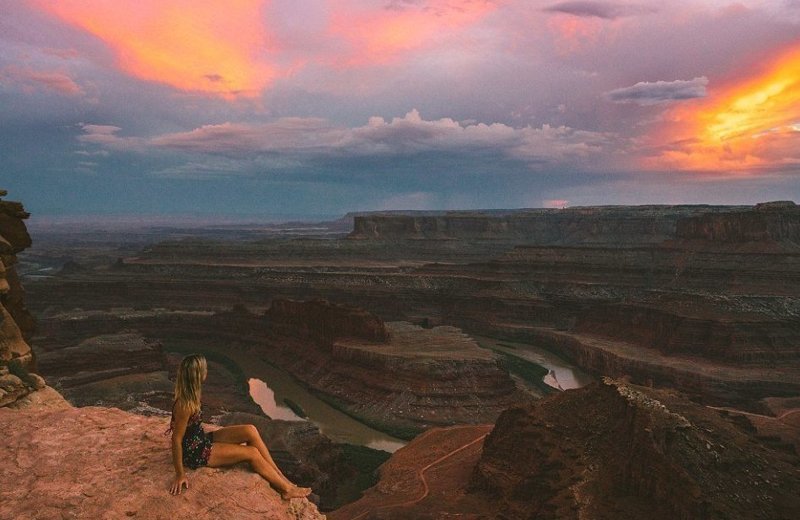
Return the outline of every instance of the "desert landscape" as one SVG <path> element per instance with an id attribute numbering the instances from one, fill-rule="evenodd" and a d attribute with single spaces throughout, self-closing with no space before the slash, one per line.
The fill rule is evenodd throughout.
<path id="1" fill-rule="evenodd" d="M 797 520 L 800 509 L 800 0 L 113 0 L 0 0 L 0 520 L 134 519 L 407 520 Z"/>
<path id="2" fill-rule="evenodd" d="M 255 424 L 287 475 L 315 490 L 314 502 L 332 518 L 434 518 L 457 514 L 472 518 L 639 518 L 645 511 L 657 518 L 791 518 L 798 509 L 800 429 L 800 208 L 788 201 L 745 206 L 636 206 L 423 214 L 402 212 L 348 215 L 337 221 L 244 229 L 142 229 L 138 231 L 56 230 L 31 241 L 23 223 L 28 215 L 19 203 L 2 202 L 5 276 L 3 344 L 5 420 L 34 432 L 57 410 L 92 413 L 115 409 L 142 430 L 167 423 L 177 364 L 187 352 L 204 352 L 211 363 L 204 399 L 209 425 Z M 162 466 L 167 477 L 168 447 L 164 441 Z"/>

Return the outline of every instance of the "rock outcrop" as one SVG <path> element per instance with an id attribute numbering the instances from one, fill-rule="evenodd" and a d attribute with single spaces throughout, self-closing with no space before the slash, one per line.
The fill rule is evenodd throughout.
<path id="1" fill-rule="evenodd" d="M 37 389 L 44 386 L 42 380 L 29 376 L 27 371 L 34 366 L 33 352 L 24 337 L 33 331 L 33 319 L 23 303 L 23 290 L 16 271 L 18 260 L 16 255 L 32 244 L 24 222 L 29 216 L 20 203 L 0 200 L 0 407 L 5 406 Z M 8 193 L 4 190 L 0 190 L 0 198 Z"/>
<path id="2" fill-rule="evenodd" d="M 243 463 L 229 468 L 202 468 L 187 471 L 189 487 L 179 495 L 170 495 L 169 489 L 174 473 L 168 439 L 162 435 L 169 419 L 161 417 L 146 417 L 111 408 L 93 407 L 74 408 L 69 406 L 44 407 L 32 405 L 21 409 L 0 408 L 0 457 L 4 462 L 0 467 L 0 518 L 59 518 L 131 518 L 162 519 L 185 518 L 204 519 L 235 518 L 239 519 L 312 520 L 324 518 L 313 504 L 304 499 L 282 500 L 264 479 Z"/>
<path id="3" fill-rule="evenodd" d="M 368 519 L 443 518 L 460 515 L 482 518 L 576 520 L 580 518 L 630 520 L 649 518 L 654 520 L 739 518 L 781 520 L 794 519 L 800 505 L 800 459 L 796 453 L 774 449 L 725 413 L 692 403 L 676 393 L 637 386 L 611 379 L 548 397 L 531 405 L 511 408 L 502 414 L 487 437 L 488 428 L 431 430 L 394 454 L 382 468 L 381 481 L 360 500 L 330 514 L 333 520 Z"/>
<path id="4" fill-rule="evenodd" d="M 757 443 L 753 437 L 712 410 L 692 403 L 673 393 L 645 388 L 607 379 L 601 383 L 543 400 L 529 407 L 510 409 L 500 418 L 485 443 L 482 458 L 475 468 L 470 489 L 498 502 L 500 513 L 512 518 L 535 516 L 539 518 L 640 518 L 644 515 L 654 519 L 762 518 L 775 520 L 792 518 L 800 506 L 800 474 L 797 455 L 779 452 Z"/>
<path id="5" fill-rule="evenodd" d="M 278 364 L 341 409 L 380 430 L 408 440 L 431 426 L 484 423 L 494 420 L 509 405 L 531 398 L 518 388 L 490 351 L 480 348 L 474 340 L 455 327 L 441 326 L 428 329 L 405 322 L 384 322 L 364 310 L 319 301 L 304 303 L 275 300 L 266 314 L 269 328 L 262 350 L 253 352 Z M 329 321 L 328 316 L 340 317 Z"/>

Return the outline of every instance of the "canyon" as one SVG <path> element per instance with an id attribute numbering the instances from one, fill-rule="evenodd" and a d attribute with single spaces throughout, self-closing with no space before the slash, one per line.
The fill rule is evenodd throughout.
<path id="1" fill-rule="evenodd" d="M 748 206 L 608 206 L 560 209 L 356 213 L 328 223 L 121 230 L 42 230 L 34 245 L 16 222 L 27 216 L 19 204 L 3 202 L 14 223 L 0 231 L 8 245 L 2 258 L 8 287 L 0 300 L 15 325 L 4 319 L 0 356 L 19 376 L 7 373 L 4 390 L 9 410 L 15 400 L 33 409 L 50 398 L 81 410 L 115 409 L 137 419 L 167 420 L 175 367 L 184 353 L 203 351 L 211 362 L 204 402 L 212 425 L 252 423 L 276 449 L 276 459 L 291 477 L 316 489 L 320 506 L 334 518 L 433 518 L 455 513 L 467 518 L 639 518 L 644 510 L 659 518 L 792 518 L 798 488 L 800 392 L 800 209 L 793 202 L 781 201 Z M 274 389 L 275 398 L 293 409 L 292 421 L 270 418 L 252 398 L 253 381 L 277 382 L 284 375 L 300 388 L 290 396 Z M 567 391 L 528 352 L 540 348 L 582 374 Z M 752 489 L 739 493 L 744 473 Z M 768 496 L 770 506 L 759 510 L 755 505 Z M 344 431 L 363 429 L 357 440 Z"/>
<path id="2" fill-rule="evenodd" d="M 367 310 L 387 323 L 402 321 L 429 328 L 441 325 L 460 328 L 463 333 L 534 344 L 553 352 L 595 376 L 631 377 L 634 382 L 679 388 L 704 403 L 764 412 L 764 399 L 790 397 L 800 392 L 800 298 L 800 239 L 796 236 L 800 208 L 789 201 L 747 206 L 660 206 L 602 207 L 484 212 L 388 213 L 354 215 L 351 233 L 335 233 L 340 227 L 287 236 L 264 233 L 260 239 L 228 241 L 222 235 L 181 238 L 154 243 L 129 256 L 96 263 L 27 283 L 36 311 L 44 323 L 73 308 L 107 310 L 116 308 L 221 313 L 239 305 L 256 314 L 265 312 L 275 299 L 310 300 L 318 298 Z"/>

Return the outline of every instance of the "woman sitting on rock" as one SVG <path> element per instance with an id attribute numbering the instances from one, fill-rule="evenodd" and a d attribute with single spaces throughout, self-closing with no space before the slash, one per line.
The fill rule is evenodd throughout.
<path id="1" fill-rule="evenodd" d="M 257 429 L 252 424 L 228 426 L 206 433 L 201 426 L 201 385 L 207 376 L 207 363 L 203 354 L 192 354 L 183 358 L 178 370 L 175 387 L 175 398 L 170 426 L 165 435 L 172 431 L 172 452 L 175 471 L 175 478 L 170 488 L 170 494 L 180 494 L 184 484 L 188 490 L 188 482 L 184 470 L 184 466 L 194 469 L 201 466 L 216 467 L 230 465 L 243 461 L 248 461 L 254 470 L 269 482 L 285 499 L 305 497 L 311 492 L 310 488 L 298 487 L 288 480 L 274 462 Z"/>

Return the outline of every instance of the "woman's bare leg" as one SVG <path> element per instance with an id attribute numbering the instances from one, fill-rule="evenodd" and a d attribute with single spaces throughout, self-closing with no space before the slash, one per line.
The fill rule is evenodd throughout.
<path id="1" fill-rule="evenodd" d="M 310 493 L 310 489 L 297 487 L 272 467 L 261 455 L 258 449 L 253 446 L 244 446 L 234 443 L 214 442 L 211 451 L 207 464 L 210 467 L 215 467 L 231 465 L 239 462 L 246 461 L 250 463 L 254 471 L 260 475 L 281 494 L 284 499 L 305 497 Z"/>
<path id="2" fill-rule="evenodd" d="M 213 438 L 215 442 L 236 443 L 246 442 L 247 444 L 257 448 L 262 457 L 285 479 L 289 480 L 275 463 L 271 456 L 256 427 L 250 423 L 243 425 L 236 425 L 224 427 L 214 431 Z"/>

